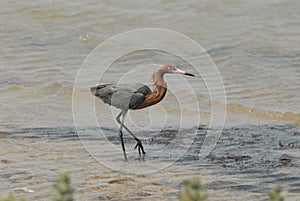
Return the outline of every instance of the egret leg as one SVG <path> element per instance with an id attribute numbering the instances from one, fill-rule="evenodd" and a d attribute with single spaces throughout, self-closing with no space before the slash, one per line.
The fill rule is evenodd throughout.
<path id="1" fill-rule="evenodd" d="M 127 157 L 124 143 L 123 136 L 122 127 L 123 129 L 124 123 L 125 115 L 123 114 L 122 122 L 120 122 L 121 126 L 120 124 L 119 134 L 121 143 L 124 156 L 125 161 L 127 161 Z"/>
<path id="2" fill-rule="evenodd" d="M 136 137 L 126 126 L 124 123 L 124 119 L 123 117 L 123 122 L 120 121 L 120 118 L 122 114 L 122 112 L 120 112 L 116 118 L 116 121 L 120 124 L 122 124 L 125 130 L 127 130 L 130 135 L 134 137 L 133 138 L 137 141 L 136 147 L 135 145 L 134 149 L 138 148 L 139 155 L 140 153 L 141 155 L 141 151 L 143 154 L 147 154 L 146 153 L 144 150 L 141 140 Z"/>

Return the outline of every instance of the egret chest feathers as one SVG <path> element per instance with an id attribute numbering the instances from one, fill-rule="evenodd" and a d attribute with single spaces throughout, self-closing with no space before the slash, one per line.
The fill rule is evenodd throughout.
<path id="1" fill-rule="evenodd" d="M 158 85 L 156 85 L 156 90 L 146 95 L 145 95 L 145 100 L 136 107 L 131 109 L 135 110 L 140 109 L 147 107 L 148 107 L 157 103 L 161 101 L 164 97 L 166 93 L 167 89 L 166 87 Z"/>

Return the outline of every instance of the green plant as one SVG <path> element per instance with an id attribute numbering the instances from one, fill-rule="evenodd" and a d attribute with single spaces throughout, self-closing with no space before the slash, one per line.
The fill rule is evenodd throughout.
<path id="1" fill-rule="evenodd" d="M 9 193 L 7 196 L 0 198 L 0 201 L 28 201 L 25 197 L 17 198 L 15 194 L 13 193 Z"/>
<path id="2" fill-rule="evenodd" d="M 286 198 L 287 192 L 288 191 L 283 191 L 281 186 L 280 185 L 276 185 L 269 193 L 268 191 L 269 201 L 284 201 L 285 196 Z"/>
<path id="3" fill-rule="evenodd" d="M 76 190 L 71 186 L 71 182 L 69 174 L 66 172 L 62 171 L 61 173 L 60 171 L 57 181 L 57 183 L 53 185 L 52 192 L 53 197 L 52 200 L 55 201 L 73 201 L 73 192 Z"/>
<path id="4" fill-rule="evenodd" d="M 180 193 L 180 200 L 183 201 L 207 201 L 206 189 L 201 179 L 197 177 L 195 177 L 184 181 L 184 186 Z"/>

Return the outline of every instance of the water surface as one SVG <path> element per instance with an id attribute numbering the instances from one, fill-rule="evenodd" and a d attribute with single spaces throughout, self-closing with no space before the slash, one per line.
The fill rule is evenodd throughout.
<path id="1" fill-rule="evenodd" d="M 175 200 L 182 186 L 182 180 L 191 176 L 198 175 L 204 179 L 212 200 L 222 200 L 226 197 L 231 200 L 266 200 L 266 192 L 278 183 L 290 192 L 288 200 L 298 200 L 300 187 L 299 169 L 300 77 L 300 22 L 299 1 L 272 0 L 264 1 L 211 1 L 133 2 L 129 7 L 127 2 L 89 1 L 42 1 L 34 0 L 27 2 L 13 0 L 0 2 L 0 98 L 0 135 L 1 195 L 13 191 L 20 194 L 24 194 L 20 188 L 34 189 L 34 193 L 24 193 L 34 200 L 44 200 L 49 197 L 49 189 L 59 169 L 68 169 L 77 190 L 75 194 L 76 200 Z M 73 90 L 76 76 L 84 60 L 91 51 L 110 37 L 123 32 L 146 27 L 169 29 L 184 34 L 202 46 L 215 63 L 223 80 L 227 103 L 223 103 L 210 98 L 206 84 L 200 76 L 194 79 L 186 79 L 195 92 L 184 89 L 182 77 L 166 76 L 169 89 L 164 101 L 151 108 L 130 113 L 126 122 L 130 128 L 142 138 L 148 153 L 143 161 L 133 149 L 135 142 L 126 136 L 126 144 L 130 161 L 128 166 L 123 164 L 114 116 L 119 112 L 104 104 L 82 88 Z M 94 85 L 100 82 L 116 82 L 123 78 L 148 83 L 157 64 L 169 63 L 180 66 L 184 70 L 195 73 L 193 66 L 181 58 L 163 51 L 141 50 L 118 58 L 109 68 L 102 79 L 86 79 L 86 86 Z M 209 128 L 213 106 L 227 109 L 225 127 L 212 152 L 204 160 L 199 154 L 203 141 L 210 130 L 219 128 Z M 80 108 L 83 115 L 87 110 L 94 109 L 100 127 L 90 127 L 88 115 L 80 128 L 74 128 L 72 109 L 72 93 L 77 92 L 82 103 L 92 100 L 93 104 L 87 108 Z M 192 145 L 179 154 L 173 138 L 180 135 L 179 142 Z M 185 123 L 180 126 L 182 113 L 192 119 L 200 114 L 201 118 L 194 124 Z M 193 103 L 192 94 L 196 96 L 198 109 L 189 107 L 189 103 Z M 99 135 L 99 128 L 104 128 L 105 135 Z M 192 51 L 191 57 L 204 54 Z M 186 107 L 180 108 L 179 100 L 183 101 Z M 111 50 L 107 48 L 106 55 L 112 55 Z M 100 72 L 96 70 L 89 74 L 96 75 Z M 107 166 L 98 162 L 105 159 Z M 137 174 L 123 173 L 134 170 Z M 224 86 L 213 86 L 217 89 Z M 77 131 L 82 131 L 80 137 Z"/>

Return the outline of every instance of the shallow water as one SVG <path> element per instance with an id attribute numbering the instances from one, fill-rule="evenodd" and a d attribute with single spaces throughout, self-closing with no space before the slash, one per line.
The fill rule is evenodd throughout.
<path id="1" fill-rule="evenodd" d="M 135 146 L 135 141 L 126 136 L 125 141 L 129 161 L 124 163 L 119 139 L 114 129 L 102 128 L 105 134 L 101 137 L 99 128 L 82 128 L 87 135 L 78 136 L 74 128 L 67 127 L 63 128 L 51 128 L 23 129 L 5 136 L 1 137 L 2 156 L 1 161 L 1 195 L 13 191 L 21 195 L 25 195 L 34 200 L 50 200 L 49 189 L 55 180 L 58 169 L 66 169 L 71 173 L 73 184 L 76 189 L 75 198 L 79 200 L 165 200 L 177 199 L 178 193 L 182 187 L 182 180 L 194 176 L 200 176 L 205 181 L 210 200 L 221 200 L 225 199 L 240 200 L 246 199 L 253 200 L 264 200 L 268 191 L 276 184 L 282 185 L 285 190 L 289 191 L 288 200 L 299 200 L 300 180 L 299 173 L 300 159 L 299 150 L 300 146 L 299 135 L 299 128 L 291 125 L 285 125 L 271 126 L 265 125 L 263 126 L 233 127 L 224 130 L 221 137 L 212 152 L 204 158 L 199 155 L 200 150 L 208 131 L 207 127 L 199 127 L 190 145 L 186 150 L 170 146 L 179 135 L 184 134 L 180 141 L 190 140 L 192 130 L 183 130 L 180 134 L 177 129 L 167 129 L 157 132 L 139 133 L 147 153 L 144 157 L 140 157 L 136 150 L 131 149 Z M 110 150 L 103 151 L 108 142 Z M 178 157 L 176 150 L 181 150 L 182 155 Z"/>
<path id="2" fill-rule="evenodd" d="M 248 2 L 230 1 L 207 1 L 137 2 L 129 6 L 124 2 L 88 1 L 38 1 L 22 2 L 14 0 L 0 2 L 1 9 L 0 14 L 0 111 L 1 195 L 10 191 L 23 192 L 19 188 L 25 187 L 34 189 L 35 193 L 26 195 L 35 200 L 43 200 L 49 196 L 49 188 L 60 168 L 71 170 L 73 183 L 78 190 L 76 196 L 77 200 L 109 200 L 152 200 L 175 199 L 185 177 L 200 175 L 205 181 L 213 200 L 229 199 L 234 200 L 263 200 L 267 191 L 278 182 L 290 191 L 290 200 L 297 200 L 299 189 L 299 159 L 300 89 L 300 62 L 299 1 L 271 0 L 262 2 L 257 0 Z M 170 63 L 196 75 L 195 79 L 172 75 L 166 75 L 169 90 L 164 100 L 157 105 L 142 111 L 129 112 L 125 123 L 143 139 L 148 153 L 145 158 L 140 158 L 133 149 L 135 142 L 126 137 L 126 145 L 130 161 L 128 165 L 124 165 L 116 130 L 117 125 L 114 119 L 118 111 L 95 99 L 86 88 L 103 82 L 134 81 L 149 83 L 151 75 L 158 64 Z M 163 39 L 157 45 L 168 45 L 187 50 L 183 52 L 187 57 L 156 49 L 144 49 L 121 55 L 111 65 L 101 66 L 89 59 L 87 64 L 93 63 L 95 68 L 87 73 L 85 79 L 74 89 L 76 77 L 86 58 L 97 46 L 112 37 L 123 32 L 146 27 L 172 30 L 189 37 L 200 45 L 205 51 L 193 52 L 188 50 L 189 45 Z M 208 143 L 218 142 L 205 158 L 200 154 L 204 139 L 210 132 L 214 134 Z M 214 82 L 214 74 L 209 74 L 214 61 L 224 85 Z M 132 48 L 130 41 L 119 42 L 116 49 Z M 103 58 L 107 58 L 115 52 L 112 45 L 103 52 Z M 199 66 L 193 66 L 190 62 L 200 58 Z M 74 125 L 73 117 L 80 117 L 79 121 Z M 224 126 L 225 127 L 221 135 L 216 134 Z M 101 78 L 100 72 L 109 67 Z M 226 109 L 226 118 L 224 123 L 223 113 Z M 137 39 L 142 44 L 148 40 L 141 41 Z M 202 69 L 198 74 L 197 68 Z M 222 98 L 225 94 L 226 102 Z"/>
<path id="3" fill-rule="evenodd" d="M 38 1 L 22 2 L 14 1 L 1 1 L 2 9 L 0 13 L 1 33 L 0 94 L 1 98 L 0 107 L 2 113 L 0 121 L 3 129 L 7 128 L 38 127 L 51 125 L 64 126 L 72 126 L 72 92 L 76 74 L 87 55 L 98 45 L 116 34 L 139 28 L 150 27 L 174 30 L 194 40 L 206 50 L 216 64 L 224 83 L 227 101 L 227 113 L 226 124 L 234 125 L 252 122 L 255 124 L 261 122 L 286 121 L 299 124 L 300 106 L 299 88 L 300 84 L 299 19 L 299 1 L 256 1 L 246 2 L 224 1 L 182 2 L 159 2 L 137 3 L 129 7 L 123 2 L 100 2 L 93 1 L 83 3 L 79 1 L 65 2 L 49 1 L 44 2 Z M 159 51 L 139 51 L 121 57 L 114 62 L 101 80 L 86 78 L 87 86 L 92 86 L 100 82 L 116 82 L 126 73 L 144 66 L 147 70 L 143 76 L 134 71 L 130 75 L 144 82 L 148 82 L 157 64 L 166 63 L 181 65 L 184 70 L 194 73 L 194 69 L 179 57 Z M 202 79 L 187 79 L 197 97 L 199 108 L 204 123 L 209 123 L 212 100 Z M 179 102 L 170 94 L 175 94 L 181 98 L 191 96 L 190 92 L 180 88 L 178 77 L 167 76 L 170 90 L 165 100 L 161 104 L 171 117 L 177 115 L 179 104 L 168 104 Z M 141 115 L 139 119 L 146 121 L 148 117 Z M 84 97 L 89 98 L 90 93 L 82 93 Z M 186 105 L 193 100 L 184 99 Z M 104 126 L 109 126 L 112 122 L 108 120 Z M 97 69 L 89 74 L 98 74 Z M 112 54 L 108 48 L 106 54 Z M 103 113 L 109 115 L 110 111 Z M 197 55 L 193 52 L 188 54 Z"/>

